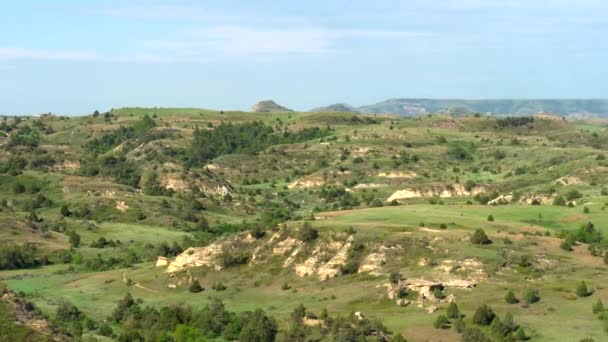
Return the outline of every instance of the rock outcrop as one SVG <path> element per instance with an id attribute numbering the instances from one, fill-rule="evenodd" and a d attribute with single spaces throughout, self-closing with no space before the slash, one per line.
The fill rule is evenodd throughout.
<path id="1" fill-rule="evenodd" d="M 258 113 L 271 112 L 291 112 L 292 110 L 282 106 L 278 104 L 271 100 L 265 100 L 257 103 L 252 106 L 251 111 L 254 112 Z"/>
<path id="2" fill-rule="evenodd" d="M 171 262 L 167 268 L 166 273 L 173 273 L 192 267 L 207 266 L 219 271 L 223 268 L 218 259 L 219 256 L 226 251 L 237 250 L 245 245 L 249 245 L 254 241 L 249 237 L 238 236 L 215 242 L 205 247 L 191 247 L 187 249 L 175 258 L 175 260 Z"/>
<path id="3" fill-rule="evenodd" d="M 486 188 L 481 186 L 476 186 L 468 190 L 462 184 L 455 184 L 448 187 L 440 188 L 434 188 L 406 189 L 397 191 L 390 196 L 387 200 L 387 202 L 391 202 L 394 200 L 399 200 L 417 198 L 423 198 L 438 197 L 445 198 L 454 197 L 473 196 L 486 191 Z"/>
<path id="4" fill-rule="evenodd" d="M 341 274 L 341 267 L 345 265 L 347 261 L 349 252 L 354 238 L 351 235 L 345 242 L 333 240 L 328 243 L 320 243 L 315 247 L 310 256 L 303 262 L 295 265 L 294 269 L 297 275 L 301 277 L 316 275 L 322 281 L 335 277 Z M 323 260 L 329 258 L 328 262 L 323 262 Z"/>

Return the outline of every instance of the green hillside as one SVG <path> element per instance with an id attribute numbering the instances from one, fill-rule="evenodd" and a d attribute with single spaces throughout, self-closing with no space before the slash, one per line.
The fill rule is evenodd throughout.
<path id="1" fill-rule="evenodd" d="M 0 334 L 62 340 L 137 341 L 507 341 L 578 341 L 584 338 L 605 341 L 608 264 L 608 159 L 608 134 L 604 120 L 569 120 L 550 115 L 528 116 L 540 111 L 602 114 L 607 108 L 603 101 L 456 101 L 394 100 L 363 110 L 387 114 L 357 114 L 337 107 L 309 112 L 292 112 L 278 105 L 253 112 L 229 112 L 190 108 L 125 108 L 75 117 L 50 115 L 0 118 L 0 279 L 11 302 L 0 302 Z M 442 113 L 410 117 L 400 110 L 406 104 L 413 110 Z M 31 319 L 20 322 L 13 303 L 18 301 Z M 511 116 L 473 115 L 466 112 L 516 113 Z M 446 115 L 442 108 L 463 108 L 457 115 Z"/>

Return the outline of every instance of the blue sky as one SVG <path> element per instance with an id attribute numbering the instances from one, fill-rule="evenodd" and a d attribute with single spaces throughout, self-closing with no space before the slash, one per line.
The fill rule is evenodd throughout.
<path id="1" fill-rule="evenodd" d="M 358 0 L 258 1 L 211 0 L 207 1 L 156 0 L 146 1 L 21 0 L 4 3 L 0 15 L 0 114 L 19 114 L 45 112 L 77 114 L 126 106 L 180 106 L 222 109 L 246 109 L 260 99 L 272 99 L 291 108 L 302 110 L 338 102 L 363 105 L 394 97 L 464 98 L 607 98 L 608 60 L 608 2 L 604 0 L 458 0 L 362 1 Z"/>

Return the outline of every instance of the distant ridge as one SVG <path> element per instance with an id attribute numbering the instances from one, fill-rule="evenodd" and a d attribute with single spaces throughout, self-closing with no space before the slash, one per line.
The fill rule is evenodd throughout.
<path id="1" fill-rule="evenodd" d="M 362 113 L 390 113 L 405 116 L 415 116 L 433 113 L 442 113 L 459 116 L 474 113 L 502 115 L 527 116 L 542 112 L 548 112 L 572 118 L 599 117 L 608 117 L 608 99 L 499 99 L 477 100 L 451 99 L 396 98 L 383 101 L 378 103 L 357 108 Z"/>
<path id="2" fill-rule="evenodd" d="M 347 104 L 341 103 L 336 103 L 338 104 L 333 104 L 328 106 L 315 108 L 310 110 L 310 112 L 348 112 L 357 113 L 360 111 L 355 108 Z"/>
<path id="3" fill-rule="evenodd" d="M 265 100 L 257 103 L 252 106 L 251 111 L 260 113 L 265 112 L 291 112 L 292 110 L 282 106 L 278 104 L 271 100 Z"/>

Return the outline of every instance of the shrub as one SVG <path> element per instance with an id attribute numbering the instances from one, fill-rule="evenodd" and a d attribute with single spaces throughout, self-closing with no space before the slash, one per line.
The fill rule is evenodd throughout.
<path id="1" fill-rule="evenodd" d="M 68 234 L 69 238 L 69 242 L 71 246 L 71 247 L 75 248 L 79 247 L 81 239 L 80 235 L 74 231 L 70 231 Z"/>
<path id="2" fill-rule="evenodd" d="M 450 322 L 446 316 L 442 314 L 440 314 L 435 321 L 434 324 L 433 324 L 436 329 L 445 329 L 449 328 Z"/>
<path id="3" fill-rule="evenodd" d="M 494 219 L 493 215 L 490 214 L 487 218 L 487 219 L 489 222 L 493 222 L 494 220 Z"/>
<path id="4" fill-rule="evenodd" d="M 383 204 L 382 200 L 378 199 L 374 199 L 370 204 L 370 207 L 383 207 Z"/>
<path id="5" fill-rule="evenodd" d="M 539 291 L 537 289 L 529 288 L 524 291 L 523 298 L 524 300 L 527 304 L 531 304 L 539 301 L 540 299 Z"/>
<path id="6" fill-rule="evenodd" d="M 198 280 L 194 280 L 190 286 L 189 288 L 189 292 L 194 293 L 198 293 L 204 291 L 204 289 L 200 284 Z"/>
<path id="7" fill-rule="evenodd" d="M 462 338 L 461 341 L 464 342 L 491 342 L 491 341 L 480 329 L 476 327 L 471 327 L 473 328 L 466 328 L 463 332 Z"/>
<path id="8" fill-rule="evenodd" d="M 456 303 L 455 302 L 451 302 L 448 307 L 447 310 L 447 317 L 453 319 L 455 319 L 460 318 L 461 314 L 460 315 L 459 309 Z"/>
<path id="9" fill-rule="evenodd" d="M 113 331 L 111 327 L 106 323 L 104 323 L 100 325 L 98 329 L 98 334 L 102 336 L 109 337 L 110 337 L 113 335 Z"/>
<path id="10" fill-rule="evenodd" d="M 220 291 L 225 291 L 227 288 L 222 281 L 217 281 L 212 285 L 212 289 L 215 291 L 222 292 Z"/>
<path id="11" fill-rule="evenodd" d="M 37 250 L 35 244 L 26 244 L 22 245 L 12 244 L 6 244 L 4 245 L 0 245 L 0 270 L 7 270 L 28 268 L 38 266 L 42 263 L 35 256 Z"/>
<path id="12" fill-rule="evenodd" d="M 402 276 L 399 272 L 394 271 L 389 274 L 389 280 L 392 284 L 396 284 L 401 280 Z"/>
<path id="13" fill-rule="evenodd" d="M 474 244 L 489 244 L 493 242 L 487 237 L 487 236 L 484 230 L 482 229 L 477 229 L 471 237 L 470 241 Z"/>
<path id="14" fill-rule="evenodd" d="M 605 307 L 601 299 L 598 299 L 592 306 L 592 311 L 594 314 L 598 314 L 603 312 L 605 311 Z"/>
<path id="15" fill-rule="evenodd" d="M 276 322 L 265 314 L 263 310 L 258 309 L 249 316 L 242 329 L 239 337 L 239 341 L 244 342 L 274 342 L 278 329 Z"/>
<path id="16" fill-rule="evenodd" d="M 553 204 L 553 205 L 558 206 L 565 206 L 567 203 L 564 197 L 562 196 L 558 196 L 554 199 Z"/>
<path id="17" fill-rule="evenodd" d="M 492 309 L 488 306 L 484 304 L 484 305 L 477 308 L 474 314 L 473 318 L 473 322 L 480 325 L 490 325 L 496 316 Z"/>
<path id="18" fill-rule="evenodd" d="M 513 289 L 509 290 L 505 296 L 505 301 L 510 304 L 517 304 L 519 301 L 516 297 L 513 290 L 511 290 Z"/>
<path id="19" fill-rule="evenodd" d="M 576 291 L 576 295 L 579 297 L 586 297 L 590 295 L 591 295 L 591 290 L 590 292 L 585 282 L 583 281 L 581 281 L 577 286 Z"/>
<path id="20" fill-rule="evenodd" d="M 568 201 L 572 201 L 583 197 L 583 194 L 579 191 L 575 189 L 573 189 L 571 190 L 565 194 L 565 199 Z"/>
<path id="21" fill-rule="evenodd" d="M 250 253 L 243 251 L 233 252 L 225 251 L 220 255 L 220 259 L 223 266 L 228 268 L 230 267 L 234 267 L 245 264 L 249 261 L 250 257 Z"/>
<path id="22" fill-rule="evenodd" d="M 572 251 L 575 243 L 575 239 L 573 235 L 569 234 L 568 234 L 560 244 L 560 248 L 566 251 Z"/>
<path id="23" fill-rule="evenodd" d="M 305 222 L 303 226 L 299 229 L 297 238 L 305 242 L 309 242 L 313 241 L 317 239 L 319 234 L 317 230 L 313 228 L 309 222 Z"/>

